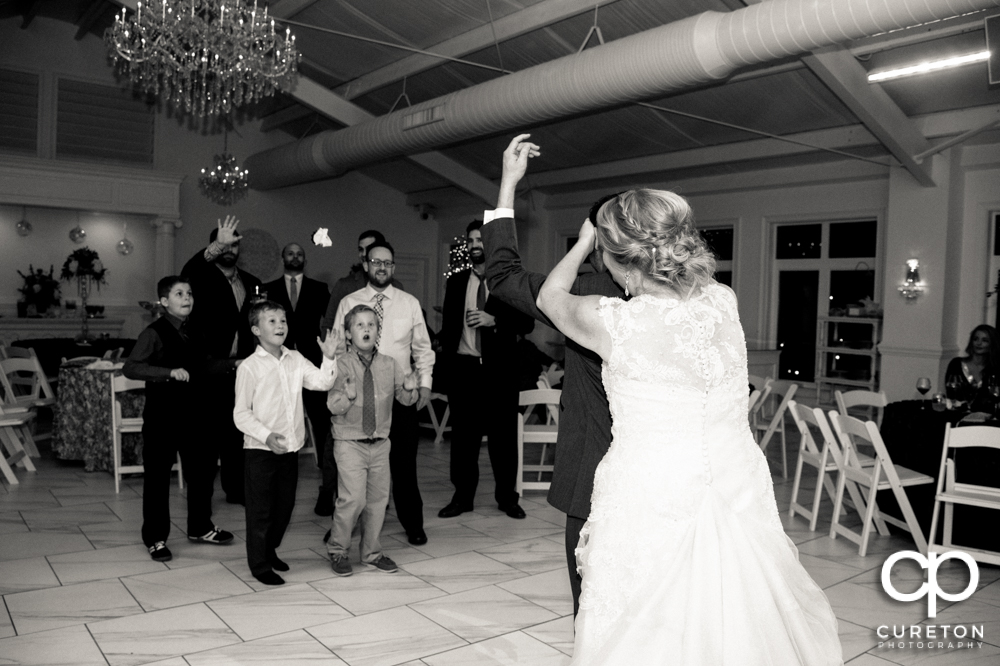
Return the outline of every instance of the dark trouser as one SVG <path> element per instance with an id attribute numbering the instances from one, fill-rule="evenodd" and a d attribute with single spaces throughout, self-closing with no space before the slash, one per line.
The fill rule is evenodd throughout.
<path id="1" fill-rule="evenodd" d="M 587 519 L 567 515 L 566 521 L 565 538 L 566 556 L 573 600 L 574 618 L 578 613 L 582 579 L 578 572 L 575 551 L 578 545 L 581 531 Z"/>
<path id="2" fill-rule="evenodd" d="M 450 478 L 455 490 L 452 501 L 463 507 L 472 507 L 479 478 L 479 455 L 483 435 L 488 436 L 488 451 L 495 481 L 495 498 L 498 505 L 504 507 L 517 503 L 519 498 L 516 491 L 517 457 L 517 421 L 518 393 L 516 384 L 511 384 L 506 375 L 513 376 L 516 382 L 516 375 L 480 362 L 480 358 L 456 354 L 449 398 L 451 433 Z"/>
<path id="3" fill-rule="evenodd" d="M 317 462 L 317 468 L 324 470 L 325 447 L 331 427 L 331 416 L 326 406 L 328 392 L 314 391 L 303 389 L 303 405 L 305 413 L 308 417 L 313 430 L 313 434 L 316 440 L 314 444 L 316 448 Z"/>
<path id="4" fill-rule="evenodd" d="M 201 536 L 213 528 L 211 504 L 216 468 L 215 456 L 206 455 L 203 440 L 190 441 L 188 434 L 165 423 L 147 421 L 143 424 L 143 517 L 142 536 L 144 544 L 148 547 L 159 541 L 166 541 L 170 531 L 169 498 L 171 478 L 171 468 L 176 461 L 178 450 L 181 455 L 187 498 L 187 534 L 193 536 Z"/>
<path id="5" fill-rule="evenodd" d="M 244 486 L 244 458 L 243 447 L 244 435 L 236 427 L 233 420 L 233 411 L 235 404 L 235 374 L 211 375 L 206 383 L 206 439 L 213 443 L 220 462 L 220 479 L 227 501 L 243 503 L 245 497 Z"/>
<path id="6" fill-rule="evenodd" d="M 294 506 L 298 474 L 298 452 L 277 455 L 270 451 L 245 449 L 245 468 L 247 547 L 248 564 L 252 574 L 259 575 L 272 570 L 272 562 L 276 557 L 275 551 L 279 547 L 290 520 Z"/>
<path id="7" fill-rule="evenodd" d="M 392 482 L 392 492 L 397 517 L 408 535 L 420 534 L 423 529 L 422 501 L 417 481 L 416 461 L 419 432 L 417 412 L 414 406 L 404 406 L 397 401 L 393 401 L 392 420 L 390 431 L 391 448 L 389 457 Z"/>

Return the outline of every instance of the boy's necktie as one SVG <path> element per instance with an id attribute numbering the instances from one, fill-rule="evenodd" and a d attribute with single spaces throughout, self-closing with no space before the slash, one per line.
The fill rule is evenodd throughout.
<path id="1" fill-rule="evenodd" d="M 383 327 L 384 329 L 384 310 L 382 304 L 382 302 L 385 298 L 384 294 L 378 293 L 375 297 L 375 302 L 374 309 L 379 321 L 379 329 L 376 340 L 376 349 L 379 348 Z"/>
<path id="2" fill-rule="evenodd" d="M 298 298 L 298 292 L 297 281 L 294 277 L 291 279 L 290 296 L 290 301 L 292 310 L 294 311 L 296 307 Z"/>
<path id="3" fill-rule="evenodd" d="M 359 356 L 365 368 L 363 379 L 362 396 L 363 400 L 362 409 L 362 428 L 364 433 L 370 437 L 374 434 L 376 427 L 376 422 L 374 384 L 371 366 L 374 360 L 374 354 L 372 360 L 365 364 L 364 358 Z"/>

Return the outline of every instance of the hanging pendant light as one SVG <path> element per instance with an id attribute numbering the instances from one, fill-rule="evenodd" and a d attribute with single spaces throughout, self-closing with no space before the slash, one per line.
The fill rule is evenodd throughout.
<path id="1" fill-rule="evenodd" d="M 123 237 L 116 245 L 117 252 L 123 256 L 129 255 L 134 249 L 134 245 L 127 237 L 127 223 L 123 223 Z"/>

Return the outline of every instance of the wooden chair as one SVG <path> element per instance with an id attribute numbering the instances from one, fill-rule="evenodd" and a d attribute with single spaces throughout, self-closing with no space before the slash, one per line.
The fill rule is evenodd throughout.
<path id="1" fill-rule="evenodd" d="M 875 422 L 878 428 L 881 428 L 884 410 L 888 403 L 887 397 L 884 391 L 877 392 L 862 390 L 843 392 L 836 390 L 834 394 L 839 413 L 843 416 L 857 416 L 851 414 L 849 410 L 860 407 L 867 408 L 866 413 L 867 419 Z"/>
<path id="2" fill-rule="evenodd" d="M 546 464 L 548 446 L 556 443 L 558 432 L 558 424 L 525 424 L 525 414 L 530 413 L 532 407 L 537 405 L 554 406 L 558 409 L 561 397 L 561 389 L 533 389 L 519 392 L 519 406 L 526 408 L 524 413 L 517 413 L 517 426 L 518 470 L 516 488 L 519 495 L 525 490 L 547 490 L 552 482 L 541 480 L 544 473 L 553 471 L 554 465 Z M 539 463 L 528 465 L 524 464 L 524 445 L 530 443 L 541 443 L 542 447 Z M 534 472 L 538 474 L 535 481 L 524 481 L 524 472 Z"/>
<path id="3" fill-rule="evenodd" d="M 450 408 L 447 395 L 439 393 L 431 393 L 429 401 L 425 408 L 429 415 L 429 422 L 423 422 L 419 423 L 419 427 L 426 428 L 433 430 L 435 434 L 434 444 L 438 444 L 443 441 L 444 433 L 451 431 L 451 426 L 447 425 L 450 415 Z M 440 401 L 446 404 L 445 410 L 439 420 L 434 405 L 434 401 Z"/>
<path id="4" fill-rule="evenodd" d="M 45 374 L 34 348 L 26 348 L 0 345 L 0 359 L 13 358 L 21 358 L 32 359 L 40 370 Z M 47 381 L 51 387 L 56 384 L 58 380 L 58 376 L 46 376 Z"/>
<path id="5" fill-rule="evenodd" d="M 782 400 L 774 411 L 771 419 L 767 424 L 757 423 L 754 428 L 754 434 L 762 451 L 766 453 L 767 447 L 771 439 L 776 432 L 780 433 L 782 454 L 782 472 L 783 478 L 788 479 L 787 458 L 787 445 L 784 418 L 789 404 L 792 400 L 798 388 L 797 384 L 784 380 L 774 381 L 769 379 L 770 383 L 767 386 L 768 395 L 761 399 L 762 406 L 767 397 L 782 396 Z"/>
<path id="6" fill-rule="evenodd" d="M 7 406 L 33 412 L 42 407 L 51 408 L 55 402 L 55 395 L 36 356 L 31 352 L 28 358 L 19 357 L 0 359 L 0 384 L 3 388 L 4 400 Z M 25 449 L 31 457 L 41 457 L 34 441 L 51 438 L 51 432 L 26 433 Z"/>
<path id="7" fill-rule="evenodd" d="M 319 464 L 318 447 L 325 445 L 325 442 L 317 443 L 314 430 L 308 414 L 304 412 L 304 421 L 306 438 L 307 440 L 303 448 L 298 451 L 299 454 L 312 454 L 314 458 L 314 463 Z"/>
<path id="8" fill-rule="evenodd" d="M 117 394 L 125 391 L 145 389 L 145 381 L 129 379 L 123 376 L 117 376 L 111 375 L 112 399 L 111 419 L 114 473 L 116 494 L 120 492 L 120 482 L 123 475 L 129 473 L 141 473 L 145 470 L 142 465 L 122 465 L 121 442 L 123 433 L 141 433 L 143 425 L 142 416 L 123 418 L 121 403 L 117 398 Z M 181 459 L 178 453 L 177 462 L 170 468 L 178 473 L 178 487 L 183 490 L 183 477 Z"/>
<path id="9" fill-rule="evenodd" d="M 771 391 L 770 385 L 766 385 L 763 390 L 755 389 L 750 396 L 748 406 L 748 413 L 750 426 L 752 432 L 756 433 L 761 416 L 762 409 Z"/>
<path id="10" fill-rule="evenodd" d="M 901 466 L 894 465 L 883 442 L 876 423 L 872 421 L 863 422 L 850 416 L 844 416 L 831 410 L 828 415 L 844 454 L 844 463 L 839 475 L 830 535 L 834 539 L 839 534 L 859 544 L 859 554 L 865 557 L 873 523 L 884 536 L 888 531 L 884 524 L 878 525 L 876 519 L 877 507 L 876 496 L 879 490 L 891 490 L 903 514 L 903 521 L 880 512 L 881 519 L 911 533 L 917 547 L 922 554 L 927 555 L 927 543 L 905 492 L 905 487 L 934 483 L 933 478 Z M 843 504 L 845 488 L 848 480 L 867 489 L 867 497 L 855 499 L 856 508 L 862 515 L 862 531 L 858 533 L 840 524 L 840 515 Z M 868 442 L 876 451 L 875 465 L 867 469 L 861 466 L 852 437 Z"/>
<path id="11" fill-rule="evenodd" d="M 955 550 L 966 552 L 979 562 L 1000 566 L 1000 552 L 965 547 L 952 543 L 954 504 L 1000 510 L 1000 488 L 956 482 L 957 449 L 989 449 L 1000 450 L 1000 429 L 986 426 L 968 426 L 954 429 L 948 424 L 946 429 L 929 538 L 928 550 L 940 553 Z M 942 543 L 936 544 L 937 527 L 942 503 L 944 507 L 944 525 Z M 983 529 L 994 529 L 987 525 L 982 525 Z M 949 451 L 956 453 L 949 459 Z"/>
<path id="12" fill-rule="evenodd" d="M 35 472 L 36 470 L 25 447 L 25 442 L 22 438 L 28 433 L 28 427 L 34 413 L 22 412 L 12 414 L 5 411 L 0 404 L 0 449 L 0 471 L 10 485 L 18 485 L 19 481 L 14 472 L 14 466 L 20 466 L 31 472 Z"/>
<path id="13" fill-rule="evenodd" d="M 822 410 L 798 404 L 793 400 L 788 403 L 788 409 L 800 434 L 800 443 L 799 454 L 793 479 L 792 495 L 789 508 L 789 517 L 793 518 L 797 513 L 808 519 L 810 531 L 815 531 L 817 523 L 823 488 L 825 488 L 831 501 L 835 501 L 836 491 L 833 479 L 838 469 L 839 448 Z M 807 507 L 798 503 L 798 499 L 803 469 L 807 464 L 815 468 L 818 475 L 811 506 Z M 813 430 L 819 431 L 823 447 L 818 446 L 812 434 Z"/>

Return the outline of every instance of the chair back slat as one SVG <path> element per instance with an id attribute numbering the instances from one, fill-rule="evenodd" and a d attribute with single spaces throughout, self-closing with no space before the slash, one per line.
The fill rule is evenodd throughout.
<path id="1" fill-rule="evenodd" d="M 985 426 L 965 426 L 958 428 L 951 428 L 949 423 L 946 434 L 946 447 L 954 449 L 961 448 L 978 447 L 1000 449 L 1000 428 Z"/>
<path id="2" fill-rule="evenodd" d="M 872 419 L 881 428 L 884 409 L 888 404 L 888 400 L 884 391 L 877 392 L 864 390 L 842 392 L 838 390 L 834 392 L 835 398 L 840 414 L 844 416 L 851 416 L 850 412 L 851 408 L 864 407 L 869 408 L 868 413 L 875 412 Z"/>
<path id="3" fill-rule="evenodd" d="M 546 389 L 532 389 L 519 392 L 519 406 L 527 406 L 545 404 L 543 405 L 553 404 L 558 405 L 560 402 L 562 390 L 548 388 Z"/>

